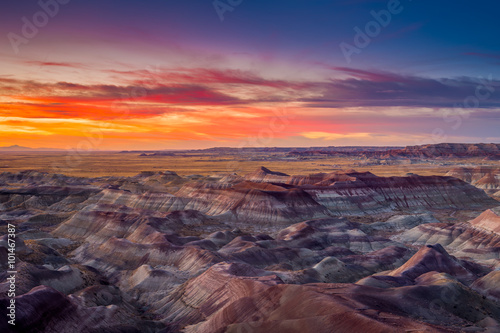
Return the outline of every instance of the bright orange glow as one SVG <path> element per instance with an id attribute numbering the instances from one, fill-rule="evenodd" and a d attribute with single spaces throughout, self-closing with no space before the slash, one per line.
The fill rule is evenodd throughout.
<path id="1" fill-rule="evenodd" d="M 391 106 L 392 100 L 382 100 L 388 105 L 383 107 L 363 105 L 374 101 L 357 100 L 356 94 L 373 95 L 370 84 L 398 80 L 397 76 L 342 70 L 359 78 L 333 81 L 317 79 L 312 81 L 266 78 L 251 71 L 219 69 L 169 68 L 152 72 L 148 70 L 94 70 L 93 73 L 107 73 L 111 76 L 105 84 L 68 82 L 55 79 L 24 80 L 0 77 L 0 146 L 19 145 L 32 147 L 72 148 L 84 145 L 93 150 L 200 148 L 215 146 L 314 146 L 337 145 L 394 145 L 415 144 L 429 141 L 427 132 L 443 121 L 434 116 L 435 110 L 427 107 Z M 49 63 L 43 66 L 70 68 L 78 65 Z M 411 78 L 400 78 L 403 84 L 411 83 Z M 463 137 L 455 140 L 466 141 L 471 138 Z"/>

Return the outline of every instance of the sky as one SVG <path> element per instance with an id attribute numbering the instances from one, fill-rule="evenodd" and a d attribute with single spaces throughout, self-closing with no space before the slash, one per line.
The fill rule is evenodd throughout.
<path id="1" fill-rule="evenodd" d="M 0 2 L 0 147 L 13 145 L 88 150 L 146 150 L 220 147 L 388 145 L 397 146 L 450 142 L 500 142 L 500 44 L 498 40 L 500 3 L 492 1 L 362 0 L 315 1 L 185 0 L 140 1 L 124 0 L 26 0 Z"/>

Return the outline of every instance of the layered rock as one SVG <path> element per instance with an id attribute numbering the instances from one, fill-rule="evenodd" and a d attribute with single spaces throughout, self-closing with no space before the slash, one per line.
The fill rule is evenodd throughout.
<path id="1" fill-rule="evenodd" d="M 444 143 L 443 143 L 439 144 L 432 144 L 417 146 L 409 146 L 403 149 L 401 153 L 421 157 L 439 157 L 443 156 L 448 157 L 478 157 L 495 156 L 500 155 L 500 144 L 493 144 L 495 143 L 485 144 L 481 143 L 477 144 Z"/>
<path id="2" fill-rule="evenodd" d="M 496 167 L 492 167 L 478 166 L 479 167 L 469 168 L 462 167 L 453 169 L 448 172 L 447 175 L 461 179 L 477 187 L 486 191 L 493 196 L 500 188 L 500 168 Z"/>
<path id="3" fill-rule="evenodd" d="M 459 332 L 463 327 L 497 329 L 500 314 L 493 302 L 498 300 L 497 275 L 491 268 L 500 265 L 500 220 L 496 210 L 486 211 L 474 220 L 452 224 L 440 223 L 429 211 L 435 211 L 438 218 L 448 211 L 440 208 L 466 209 L 457 219 L 474 209 L 483 210 L 498 204 L 481 190 L 453 177 L 378 177 L 370 173 L 351 171 L 292 176 L 262 168 L 249 175 L 180 176 L 172 172 L 145 172 L 133 177 L 106 177 L 75 180 L 34 173 L 0 175 L 4 182 L 0 194 L 0 228 L 12 222 L 16 227 L 17 278 L 20 331 L 131 332 L 177 332 L 270 332 L 399 332 L 404 331 Z M 0 266 L 6 269 L 8 238 L 7 234 L 0 239 Z M 9 287 L 4 273 L 0 278 L 0 291 L 5 292 Z M 0 305 L 8 303 L 8 298 L 0 298 Z"/>
<path id="4" fill-rule="evenodd" d="M 399 148 L 389 147 L 386 149 L 361 149 L 354 150 L 344 149 L 326 149 L 320 148 L 313 150 L 304 150 L 306 151 L 296 150 L 290 151 L 288 155 L 296 156 L 331 155 L 341 157 L 361 157 L 365 159 L 372 158 L 398 160 L 411 158 L 416 159 L 451 158 L 479 158 L 489 160 L 497 160 L 500 156 L 500 144 L 481 144 L 440 143 L 442 144 L 431 144 L 415 146 L 408 146 L 404 148 Z"/>
<path id="5" fill-rule="evenodd" d="M 484 276 L 476 280 L 471 286 L 471 288 L 488 297 L 498 302 L 500 301 L 500 270 L 495 270 Z"/>
<path id="6" fill-rule="evenodd" d="M 415 279 L 426 273 L 434 271 L 451 275 L 462 281 L 470 282 L 475 280 L 479 277 L 469 270 L 460 262 L 454 257 L 449 255 L 443 247 L 439 244 L 435 245 L 428 245 L 420 250 L 408 261 L 405 264 L 389 273 L 388 276 L 396 277 L 404 281 L 415 281 Z"/>
<path id="7" fill-rule="evenodd" d="M 16 315 L 15 326 L 11 326 L 4 320 L 0 320 L 0 331 L 5 332 L 45 332 L 49 333 L 70 332 L 94 332 L 98 331 L 115 332 L 158 332 L 163 326 L 148 320 L 141 319 L 139 314 L 128 311 L 126 306 L 122 306 L 124 302 L 114 303 L 105 306 L 85 307 L 79 299 L 72 296 L 67 296 L 49 287 L 39 286 L 26 293 L 15 298 L 16 303 Z M 7 308 L 9 299 L 0 297 L 0 305 L 3 310 Z"/>
<path id="8" fill-rule="evenodd" d="M 374 316 L 366 316 L 360 303 L 346 297 L 352 290 L 351 286 L 322 285 L 300 286 L 286 285 L 274 276 L 263 271 L 255 271 L 249 266 L 221 264 L 210 268 L 206 273 L 182 286 L 162 309 L 167 315 L 164 320 L 174 329 L 190 324 L 183 331 L 190 332 L 237 332 L 241 330 L 250 330 L 254 332 L 349 332 L 369 328 L 371 332 L 397 332 L 398 328 L 415 329 L 428 329 L 432 332 L 446 332 L 444 330 L 398 316 L 383 313 L 380 317 Z"/>
<path id="9" fill-rule="evenodd" d="M 225 215 L 229 218 L 234 217 L 238 220 L 246 221 L 250 220 L 283 223 L 290 221 L 297 222 L 301 220 L 330 215 L 328 210 L 316 201 L 306 192 L 299 188 L 280 188 L 273 186 L 264 187 L 250 183 L 237 184 L 233 186 L 222 184 L 193 183 L 185 185 L 175 195 L 189 200 L 185 208 L 197 210 L 212 216 Z"/>
<path id="10" fill-rule="evenodd" d="M 497 265 L 500 258 L 500 217 L 494 210 L 487 210 L 475 219 L 468 222 L 453 224 L 434 223 L 424 224 L 416 227 L 401 234 L 393 236 L 391 239 L 417 245 L 422 245 L 440 243 L 448 249 L 452 251 L 457 256 L 472 258 L 490 264 Z"/>
<path id="11" fill-rule="evenodd" d="M 342 214 L 350 214 L 354 208 L 346 209 L 342 203 L 348 201 L 350 205 L 357 205 L 360 211 L 373 213 L 391 210 L 395 208 L 408 209 L 417 207 L 438 208 L 447 208 L 480 207 L 486 205 L 495 206 L 496 202 L 486 197 L 485 193 L 470 186 L 464 182 L 454 178 L 433 176 L 427 177 L 418 176 L 402 177 L 377 177 L 370 173 L 349 173 L 348 175 L 357 179 L 355 181 L 335 182 L 331 186 L 306 188 L 307 193 L 315 194 L 314 198 L 332 211 Z"/>
<path id="12" fill-rule="evenodd" d="M 457 278 L 477 278 L 476 272 L 465 267 L 456 259 L 447 254 L 441 246 L 424 247 L 399 269 L 392 271 L 387 275 L 377 275 L 363 280 L 356 284 L 321 284 L 293 285 L 285 284 L 272 272 L 253 269 L 251 266 L 222 263 L 212 267 L 206 272 L 182 285 L 161 308 L 165 323 L 172 329 L 184 328 L 184 332 L 234 332 L 245 330 L 256 332 L 356 332 L 364 330 L 372 332 L 426 331 L 431 332 L 456 332 L 467 326 L 499 328 L 500 311 L 496 305 L 462 283 Z M 339 266 L 336 262 L 328 259 L 318 265 L 318 270 L 331 266 Z"/>
<path id="13" fill-rule="evenodd" d="M 57 224 L 76 211 L 84 211 L 95 215 L 100 208 L 96 208 L 94 213 L 90 212 L 91 207 L 109 207 L 108 211 L 119 210 L 124 206 L 139 211 L 146 211 L 146 215 L 161 212 L 168 213 L 176 211 L 194 210 L 223 221 L 281 226 L 314 218 L 336 215 L 360 215 L 386 213 L 396 210 L 455 208 L 488 208 L 498 204 L 482 191 L 452 177 L 378 177 L 368 172 L 362 173 L 352 171 L 304 176 L 290 176 L 263 168 L 245 178 L 234 178 L 220 177 L 212 180 L 192 181 L 184 179 L 173 173 L 146 173 L 121 181 L 115 179 L 109 182 L 117 184 L 107 188 L 95 184 L 103 183 L 102 179 L 87 180 L 95 185 L 81 186 L 27 186 L 0 190 L 0 203 L 5 210 L 24 209 L 32 211 L 43 210 L 52 216 L 53 224 Z M 7 220 L 13 218 L 5 212 Z"/>

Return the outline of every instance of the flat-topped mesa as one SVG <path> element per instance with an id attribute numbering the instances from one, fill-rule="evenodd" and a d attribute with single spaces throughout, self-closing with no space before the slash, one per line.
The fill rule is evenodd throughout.
<path id="1" fill-rule="evenodd" d="M 411 210 L 424 208 L 431 209 L 451 208 L 460 209 L 485 209 L 497 206 L 498 202 L 488 196 L 481 190 L 456 178 L 439 176 L 379 177 L 369 172 L 357 172 L 353 170 L 292 176 L 262 167 L 255 172 L 246 176 L 229 180 L 223 177 L 218 178 L 191 180 L 171 172 L 143 173 L 138 176 L 118 179 L 115 184 L 107 188 L 97 184 L 87 185 L 43 186 L 36 184 L 0 190 L 1 207 L 10 208 L 22 205 L 35 208 L 46 207 L 60 211 L 65 203 L 69 205 L 68 200 L 72 200 L 71 210 L 82 211 L 92 205 L 107 206 L 111 212 L 121 206 L 152 213 L 157 212 L 169 213 L 174 211 L 195 210 L 209 216 L 222 220 L 256 224 L 285 225 L 311 219 L 332 216 L 387 213 L 399 209 Z"/>
<path id="2" fill-rule="evenodd" d="M 387 159 L 424 158 L 478 158 L 490 160 L 498 160 L 500 157 L 500 144 L 470 144 L 448 143 L 433 144 L 414 146 L 408 146 L 404 148 L 392 147 L 386 147 L 386 149 L 372 150 L 367 147 L 361 147 L 357 150 L 331 150 L 321 147 L 311 151 L 290 151 L 289 156 L 312 156 L 310 155 L 323 156 L 356 157 L 370 158 Z"/>
<path id="3" fill-rule="evenodd" d="M 338 171 L 330 173 L 322 173 L 306 175 L 307 176 L 299 175 L 295 175 L 291 176 L 287 183 L 291 185 L 300 186 L 314 185 L 315 186 L 328 186 L 333 185 L 338 182 L 353 182 L 357 181 L 357 175 L 363 175 L 368 177 L 370 176 L 377 177 L 369 172 L 365 172 L 359 173 L 354 170 L 349 170 L 347 171 Z"/>
<path id="4" fill-rule="evenodd" d="M 296 222 L 308 219 L 333 215 L 359 215 L 389 212 L 395 209 L 410 209 L 421 208 L 436 209 L 453 207 L 457 209 L 478 207 L 484 209 L 496 206 L 497 202 L 482 191 L 456 178 L 436 176 L 379 177 L 369 172 L 357 172 L 353 170 L 314 174 L 306 176 L 297 175 L 291 176 L 260 167 L 257 171 L 233 182 L 191 182 L 184 185 L 174 194 L 176 203 L 185 202 L 184 209 L 195 209 L 212 216 L 225 214 L 236 219 L 275 222 Z"/>
<path id="5" fill-rule="evenodd" d="M 433 157 L 483 157 L 500 155 L 500 144 L 485 144 L 481 143 L 477 144 L 444 143 L 443 143 L 439 144 L 432 144 L 417 146 L 408 146 L 399 152 L 405 155 L 405 153 L 412 156 Z"/>
<path id="6" fill-rule="evenodd" d="M 374 213 L 391 211 L 395 208 L 410 209 L 421 207 L 436 209 L 453 207 L 458 209 L 468 207 L 480 207 L 489 208 L 498 205 L 496 201 L 490 198 L 482 191 L 460 180 L 451 177 L 431 176 L 387 177 L 378 177 L 369 173 L 349 173 L 345 175 L 355 178 L 349 180 L 332 182 L 329 186 L 322 186 L 325 182 L 303 187 L 305 191 L 311 194 L 313 198 L 333 212 L 341 214 L 349 214 L 357 209 L 359 213 Z"/>
<path id="7" fill-rule="evenodd" d="M 299 188 L 284 188 L 277 186 L 262 186 L 262 184 L 246 182 L 232 185 L 220 184 L 209 184 L 198 182 L 184 185 L 175 195 L 187 202 L 185 209 L 199 210 L 205 214 L 213 216 L 219 216 L 224 215 L 226 219 L 236 219 L 241 221 L 268 222 L 287 223 L 319 217 L 329 216 L 328 210 L 313 199 L 311 195 Z"/>

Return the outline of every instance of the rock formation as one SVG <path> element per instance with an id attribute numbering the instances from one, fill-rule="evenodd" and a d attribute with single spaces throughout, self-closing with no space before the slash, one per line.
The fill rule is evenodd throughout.
<path id="1" fill-rule="evenodd" d="M 363 332 L 421 332 L 500 331 L 498 275 L 494 269 L 500 266 L 500 219 L 496 202 L 482 190 L 457 178 L 432 176 L 380 177 L 368 172 L 347 171 L 306 175 L 289 175 L 263 168 L 246 175 L 191 176 L 182 177 L 174 172 L 143 172 L 133 177 L 75 178 L 32 171 L 0 174 L 0 267 L 0 308 L 5 310 L 11 299 L 5 297 L 10 285 L 7 279 L 8 242 L 7 224 L 16 226 L 16 327 L 8 326 L 3 311 L 0 331 L 5 332 Z M 440 217 L 451 209 L 476 218 L 444 224 Z"/>
<path id="2" fill-rule="evenodd" d="M 500 167 L 490 167 L 478 166 L 480 167 L 468 168 L 463 167 L 451 169 L 446 175 L 461 179 L 479 188 L 484 190 L 488 193 L 494 197 L 500 197 L 500 195 L 495 194 L 500 190 Z"/>

